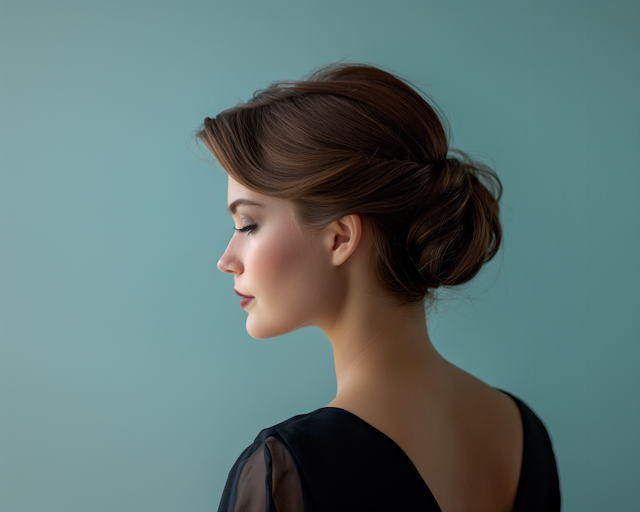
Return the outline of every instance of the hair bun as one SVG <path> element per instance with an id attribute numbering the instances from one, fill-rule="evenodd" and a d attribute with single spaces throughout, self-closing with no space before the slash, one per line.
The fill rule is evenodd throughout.
<path id="1" fill-rule="evenodd" d="M 498 202 L 502 193 L 500 181 L 490 168 L 469 158 L 458 151 L 464 158 L 450 157 L 430 167 L 428 192 L 408 233 L 407 240 L 410 255 L 420 275 L 420 281 L 426 294 L 429 289 L 466 283 L 478 273 L 483 264 L 494 257 L 499 247 L 502 235 L 500 226 Z"/>

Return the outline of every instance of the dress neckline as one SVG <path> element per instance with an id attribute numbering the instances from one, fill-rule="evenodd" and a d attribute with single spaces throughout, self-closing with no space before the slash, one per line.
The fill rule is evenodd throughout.
<path id="1" fill-rule="evenodd" d="M 394 449 L 400 453 L 400 457 L 404 459 L 406 464 L 422 483 L 425 490 L 432 496 L 440 511 L 443 511 L 433 494 L 412 460 L 400 446 L 389 436 L 352 412 L 342 408 L 331 406 L 325 406 L 314 411 L 330 410 L 341 411 L 353 418 L 368 429 L 375 431 L 382 437 L 387 439 L 390 444 L 394 446 Z M 516 508 L 518 501 L 518 497 L 521 491 L 525 460 L 524 454 L 526 453 L 525 447 L 527 443 L 528 432 L 522 408 L 523 404 L 520 400 L 506 391 L 495 388 L 510 397 L 517 405 L 521 420 L 523 438 L 520 471 L 518 483 L 512 512 L 516 512 Z"/>

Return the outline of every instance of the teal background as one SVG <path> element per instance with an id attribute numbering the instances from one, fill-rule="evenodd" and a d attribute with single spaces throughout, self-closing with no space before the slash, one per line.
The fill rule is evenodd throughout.
<path id="1" fill-rule="evenodd" d="M 226 176 L 194 147 L 193 134 L 203 119 L 231 106 L 274 79 L 297 79 L 322 65 L 339 60 L 368 62 L 390 69 L 426 90 L 450 117 L 455 145 L 493 163 L 504 183 L 504 248 L 471 285 L 444 295 L 429 317 L 430 332 L 437 346 L 450 360 L 486 381 L 520 396 L 542 417 L 551 434 L 559 466 L 565 511 L 630 510 L 637 507 L 640 470 L 640 347 L 639 309 L 640 217 L 638 147 L 640 132 L 640 3 L 628 1 L 405 0 L 241 1 L 0 1 L 0 510 L 7 512 L 215 511 L 231 464 L 262 428 L 327 404 L 336 392 L 330 345 L 318 329 L 305 329 L 276 339 L 255 340 L 247 335 L 231 277 L 215 269 L 231 234 L 232 222 L 226 211 Z"/>

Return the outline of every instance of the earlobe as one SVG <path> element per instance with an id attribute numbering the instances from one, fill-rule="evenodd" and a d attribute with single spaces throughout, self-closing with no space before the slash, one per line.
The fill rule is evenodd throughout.
<path id="1" fill-rule="evenodd" d="M 355 214 L 351 214 L 335 221 L 332 225 L 332 240 L 333 244 L 332 251 L 332 261 L 334 265 L 341 265 L 354 253 L 360 242 L 362 231 L 362 221 L 359 215 Z"/>

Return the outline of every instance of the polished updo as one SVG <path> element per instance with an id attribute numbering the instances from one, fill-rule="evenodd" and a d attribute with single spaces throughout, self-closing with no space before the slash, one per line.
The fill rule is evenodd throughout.
<path id="1" fill-rule="evenodd" d="M 274 82 L 268 88 L 257 91 L 250 100 L 205 120 L 197 136 L 208 148 L 227 173 L 240 184 L 259 193 L 292 201 L 301 224 L 310 229 L 318 229 L 346 215 L 359 213 L 369 221 L 374 245 L 373 270 L 379 281 L 402 305 L 433 297 L 434 289 L 467 283 L 497 253 L 501 240 L 498 202 L 502 193 L 501 183 L 494 171 L 458 150 L 450 150 L 446 131 L 434 108 L 406 82 L 387 72 L 368 65 L 337 64 L 326 67 L 312 74 L 307 80 Z"/>

